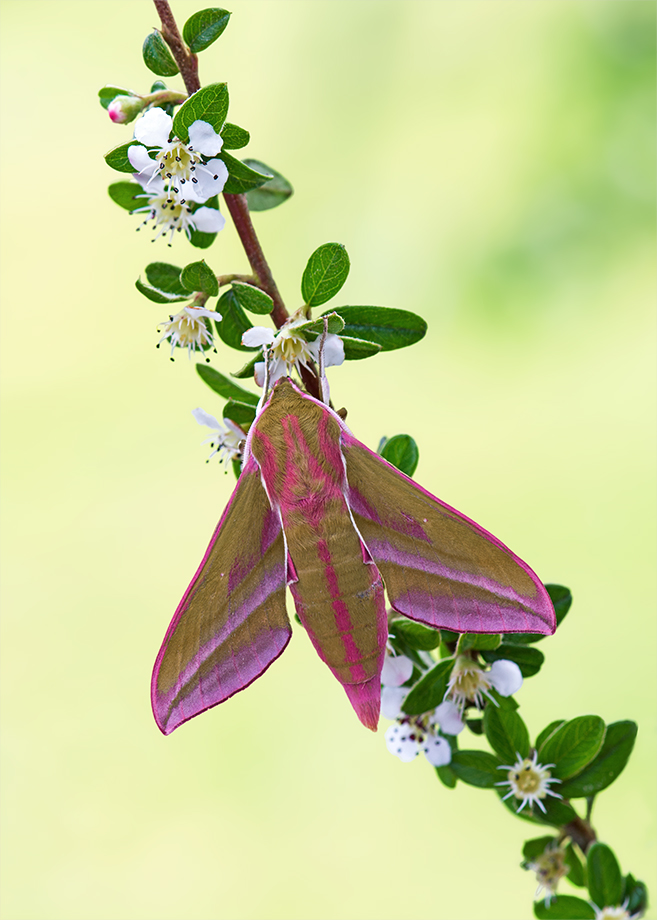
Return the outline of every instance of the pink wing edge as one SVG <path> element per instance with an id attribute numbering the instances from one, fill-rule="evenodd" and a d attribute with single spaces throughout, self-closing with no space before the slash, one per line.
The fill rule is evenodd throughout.
<path id="1" fill-rule="evenodd" d="M 276 653 L 261 670 L 230 693 L 192 713 L 168 728 L 160 717 L 157 690 L 157 682 L 160 666 L 168 645 L 168 640 L 175 630 L 187 608 L 187 600 L 215 545 L 229 511 L 234 502 L 243 481 L 247 476 L 256 473 L 260 476 L 260 470 L 252 456 L 248 456 L 235 487 L 217 525 L 201 562 L 194 576 L 190 582 L 173 616 L 159 650 L 153 669 L 151 681 L 151 706 L 157 726 L 165 736 L 171 734 L 176 728 L 200 714 L 222 703 L 250 685 L 267 671 L 270 666 L 278 659 L 288 645 L 292 635 L 291 627 L 288 627 L 287 637 Z M 283 584 L 286 580 L 285 575 L 287 569 L 286 562 L 287 554 L 285 554 L 283 568 Z"/>

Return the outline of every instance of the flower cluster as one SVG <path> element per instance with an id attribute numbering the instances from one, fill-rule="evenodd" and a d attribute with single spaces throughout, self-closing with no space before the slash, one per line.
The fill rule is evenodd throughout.
<path id="1" fill-rule="evenodd" d="M 173 118 L 157 106 L 149 110 L 137 123 L 135 129 L 135 143 L 128 148 L 127 157 L 136 171 L 135 178 L 142 187 L 147 203 L 134 211 L 148 213 L 145 223 L 154 221 L 154 229 L 160 228 L 154 240 L 163 234 L 184 231 L 189 239 L 193 230 L 207 233 L 219 233 L 226 221 L 217 208 L 199 206 L 222 191 L 228 177 L 228 171 L 224 161 L 215 157 L 221 150 L 224 141 L 211 125 L 201 120 L 194 121 L 189 128 L 189 143 L 172 136 Z"/>
<path id="2" fill-rule="evenodd" d="M 214 433 L 202 443 L 210 443 L 213 449 L 207 462 L 218 453 L 220 463 L 231 460 L 239 460 L 242 456 L 245 434 L 239 426 L 229 419 L 224 419 L 225 428 L 218 422 L 216 418 L 199 407 L 191 412 L 198 424 L 208 427 Z"/>

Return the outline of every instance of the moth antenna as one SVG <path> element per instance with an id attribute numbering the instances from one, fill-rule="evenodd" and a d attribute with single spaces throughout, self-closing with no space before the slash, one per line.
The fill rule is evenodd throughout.
<path id="1" fill-rule="evenodd" d="M 344 421 L 345 421 L 348 413 L 346 408 L 342 408 L 338 410 L 337 410 L 336 414 Z"/>
<path id="2" fill-rule="evenodd" d="M 323 317 L 323 324 L 324 328 L 320 340 L 318 357 L 320 384 L 320 389 L 322 401 L 329 406 L 330 398 L 329 385 L 326 377 L 324 363 L 324 351 L 325 343 L 328 332 L 328 317 Z"/>
<path id="3" fill-rule="evenodd" d="M 265 373 L 263 385 L 263 392 L 256 408 L 256 414 L 259 414 L 265 402 L 269 391 L 270 371 L 270 349 L 267 345 L 263 345 L 263 354 L 265 369 Z"/>

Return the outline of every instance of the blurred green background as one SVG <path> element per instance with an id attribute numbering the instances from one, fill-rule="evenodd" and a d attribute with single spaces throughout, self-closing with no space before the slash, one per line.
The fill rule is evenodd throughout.
<path id="1" fill-rule="evenodd" d="M 170 618 L 199 561 L 234 483 L 207 456 L 192 408 L 219 413 L 221 404 L 182 357 L 173 364 L 155 347 L 157 322 L 168 312 L 138 295 L 133 282 L 153 258 L 184 264 L 200 256 L 182 239 L 154 244 L 106 195 L 116 176 L 103 162 L 104 151 L 130 138 L 132 128 L 112 125 L 95 95 L 109 81 L 145 92 L 153 79 L 141 61 L 141 41 L 158 20 L 149 2 L 6 0 L 2 3 L 4 540 L 3 664 L 4 918 L 16 920 L 412 920 L 530 917 L 535 878 L 519 868 L 521 841 L 540 832 L 510 816 L 491 794 L 471 788 L 444 789 L 423 758 L 407 766 L 386 753 L 383 736 L 362 729 L 341 690 L 299 629 L 282 658 L 247 691 L 164 739 L 151 718 L 148 691 L 151 666 Z M 418 311 L 430 322 L 427 337 L 414 348 L 331 370 L 332 398 L 348 408 L 351 430 L 373 447 L 383 434 L 412 433 L 420 444 L 419 482 L 497 534 L 548 580 L 571 586 L 576 604 L 559 635 L 543 643 L 547 665 L 518 695 L 533 735 L 552 719 L 595 711 L 608 721 L 633 717 L 641 724 L 635 754 L 625 773 L 596 805 L 593 822 L 623 864 L 655 889 L 654 556 L 654 2 L 615 2 L 231 0 L 232 20 L 223 38 L 201 56 L 202 81 L 229 80 L 232 120 L 252 130 L 246 153 L 273 165 L 291 179 L 297 194 L 278 210 L 255 215 L 256 226 L 288 306 L 298 307 L 300 274 L 311 250 L 330 239 L 347 245 L 353 273 L 336 303 L 378 303 Z M 206 255 L 216 272 L 243 271 L 248 267 L 231 227 Z M 235 371 L 242 357 L 222 346 L 214 366 Z M 199 5 L 180 1 L 173 8 L 181 24 Z"/>

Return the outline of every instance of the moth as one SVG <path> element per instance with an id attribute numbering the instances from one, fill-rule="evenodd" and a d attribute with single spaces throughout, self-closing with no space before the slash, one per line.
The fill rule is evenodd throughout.
<path id="1" fill-rule="evenodd" d="M 376 731 L 380 707 L 380 679 L 387 639 L 386 595 L 393 610 L 431 627 L 471 633 L 555 632 L 554 608 L 544 586 L 532 570 L 493 535 L 416 484 L 359 441 L 332 408 L 301 391 L 287 376 L 272 387 L 246 438 L 242 472 L 201 563 L 175 613 L 155 662 L 151 690 L 154 718 L 164 734 L 250 685 L 280 656 L 292 636 L 284 597 L 289 586 L 297 613 L 319 655 L 340 682 L 362 724 Z"/>

